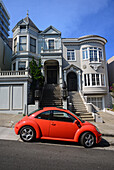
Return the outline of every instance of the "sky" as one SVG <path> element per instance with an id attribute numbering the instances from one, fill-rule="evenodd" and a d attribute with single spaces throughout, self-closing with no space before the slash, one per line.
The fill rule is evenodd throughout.
<path id="1" fill-rule="evenodd" d="M 10 37 L 12 37 L 12 30 L 17 23 L 17 22 L 26 17 L 27 11 L 28 9 L 29 13 L 29 16 L 31 19 L 40 30 L 44 30 L 51 25 L 55 27 L 57 29 L 62 33 L 62 38 L 78 38 L 85 35 L 98 35 L 103 37 L 107 39 L 106 50 L 106 56 L 107 60 L 113 56 L 114 54 L 114 0 L 2 0 L 8 11 L 10 15 Z"/>

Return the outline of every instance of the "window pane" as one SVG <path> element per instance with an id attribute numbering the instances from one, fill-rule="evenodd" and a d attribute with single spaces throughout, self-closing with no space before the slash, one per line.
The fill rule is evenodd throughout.
<path id="1" fill-rule="evenodd" d="M 99 61 L 103 60 L 102 59 L 102 51 L 99 51 Z"/>
<path id="2" fill-rule="evenodd" d="M 16 63 L 14 63 L 13 66 L 13 71 L 17 70 L 16 69 Z"/>
<path id="3" fill-rule="evenodd" d="M 44 112 L 38 115 L 36 118 L 40 119 L 44 119 L 49 120 L 50 116 L 50 111 L 45 111 L 47 112 Z"/>
<path id="4" fill-rule="evenodd" d="M 82 51 L 83 59 L 85 59 L 85 51 Z"/>
<path id="5" fill-rule="evenodd" d="M 85 86 L 87 86 L 86 75 L 85 73 L 84 75 L 84 80 Z"/>
<path id="6" fill-rule="evenodd" d="M 26 51 L 26 44 L 20 44 L 20 46 L 19 50 L 22 51 Z"/>
<path id="7" fill-rule="evenodd" d="M 18 70 L 25 70 L 26 66 L 26 62 L 24 61 L 22 62 L 18 62 Z"/>
<path id="8" fill-rule="evenodd" d="M 90 61 L 93 61 L 93 50 L 90 50 Z"/>
<path id="9" fill-rule="evenodd" d="M 105 85 L 104 78 L 104 74 L 101 74 L 101 85 L 104 86 Z"/>
<path id="10" fill-rule="evenodd" d="M 67 50 L 67 60 L 75 60 L 75 57 L 74 50 Z"/>
<path id="11" fill-rule="evenodd" d="M 88 59 L 88 51 L 86 49 L 86 59 Z"/>
<path id="12" fill-rule="evenodd" d="M 100 85 L 99 76 L 99 74 L 96 74 L 96 77 L 97 85 Z"/>
<path id="13" fill-rule="evenodd" d="M 54 49 L 54 40 L 49 40 L 49 49 Z"/>
<path id="14" fill-rule="evenodd" d="M 53 114 L 53 120 L 59 121 L 72 122 L 76 119 L 72 116 L 64 112 L 58 111 L 54 111 Z"/>
<path id="15" fill-rule="evenodd" d="M 88 86 L 90 86 L 90 78 L 89 74 L 87 74 L 88 82 Z"/>
<path id="16" fill-rule="evenodd" d="M 36 39 L 30 37 L 30 44 L 34 46 L 36 46 Z"/>
<path id="17" fill-rule="evenodd" d="M 30 47 L 30 51 L 34 53 L 36 53 L 36 47 L 35 47 L 31 45 Z"/>
<path id="18" fill-rule="evenodd" d="M 95 74 L 92 74 L 92 85 L 95 85 Z"/>
<path id="19" fill-rule="evenodd" d="M 27 37 L 25 36 L 21 36 L 19 40 L 19 50 L 22 51 L 26 51 L 26 43 L 27 39 L 26 41 Z"/>
<path id="20" fill-rule="evenodd" d="M 21 36 L 20 39 L 20 43 L 26 43 L 26 36 Z"/>
<path id="21" fill-rule="evenodd" d="M 72 60 L 75 60 L 74 53 L 74 52 L 71 53 L 72 57 Z"/>
<path id="22" fill-rule="evenodd" d="M 97 61 L 97 50 L 94 50 L 94 61 Z"/>

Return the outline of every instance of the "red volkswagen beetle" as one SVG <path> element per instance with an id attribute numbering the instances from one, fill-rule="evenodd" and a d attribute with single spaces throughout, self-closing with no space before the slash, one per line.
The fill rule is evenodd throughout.
<path id="1" fill-rule="evenodd" d="M 99 143 L 101 140 L 101 134 L 97 128 L 92 124 L 86 121 L 84 121 L 82 120 L 73 113 L 68 110 L 58 108 L 54 107 L 46 107 L 41 110 L 37 110 L 26 116 L 15 125 L 15 132 L 17 135 L 20 134 L 20 137 L 23 141 L 27 142 L 31 141 L 36 138 L 43 139 L 56 140 L 67 141 L 76 142 L 80 142 L 81 144 L 82 145 L 88 148 L 92 147 L 95 143 Z"/>

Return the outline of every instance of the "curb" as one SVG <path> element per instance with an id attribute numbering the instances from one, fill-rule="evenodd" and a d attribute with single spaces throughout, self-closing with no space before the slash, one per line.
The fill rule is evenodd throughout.
<path id="1" fill-rule="evenodd" d="M 114 137 L 114 134 L 108 134 L 102 133 L 102 136 L 110 137 Z"/>

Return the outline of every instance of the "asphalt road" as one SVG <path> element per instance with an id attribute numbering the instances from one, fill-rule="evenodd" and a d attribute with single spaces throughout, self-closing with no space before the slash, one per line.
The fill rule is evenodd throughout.
<path id="1" fill-rule="evenodd" d="M 102 150 L 92 149 L 88 149 L 77 147 L 72 147 L 67 145 L 48 143 L 47 145 L 44 141 L 44 143 L 38 143 L 38 141 L 33 143 L 25 143 L 17 141 L 12 141 L 0 140 L 0 170 L 27 170 L 33 170 L 31 169 L 38 170 L 89 170 L 98 170 L 96 169 L 103 170 L 113 170 L 114 168 L 114 151 Z"/>

